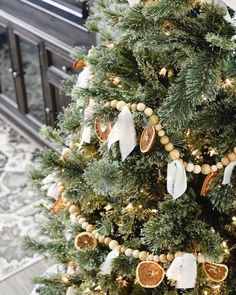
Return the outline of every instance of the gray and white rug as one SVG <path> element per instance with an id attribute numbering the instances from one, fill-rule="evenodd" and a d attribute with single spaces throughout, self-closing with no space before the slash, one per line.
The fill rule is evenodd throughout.
<path id="1" fill-rule="evenodd" d="M 29 142 L 7 124 L 0 118 L 0 281 L 1 281 L 30 265 L 38 261 L 40 257 L 32 252 L 24 250 L 22 246 L 26 234 L 34 237 L 38 235 L 38 224 L 41 219 L 40 211 L 37 207 L 39 200 L 35 192 L 31 192 L 29 180 L 26 175 L 26 172 L 32 164 L 37 147 L 33 144 Z"/>

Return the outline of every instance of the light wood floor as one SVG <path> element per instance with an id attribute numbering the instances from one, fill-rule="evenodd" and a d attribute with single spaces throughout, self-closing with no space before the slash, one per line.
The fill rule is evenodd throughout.
<path id="1" fill-rule="evenodd" d="M 31 278 L 32 278 L 41 274 L 50 267 L 51 264 L 46 261 L 42 260 L 25 269 L 19 272 L 7 279 L 2 282 L 0 282 L 0 295 L 29 295 L 35 286 L 30 282 Z"/>

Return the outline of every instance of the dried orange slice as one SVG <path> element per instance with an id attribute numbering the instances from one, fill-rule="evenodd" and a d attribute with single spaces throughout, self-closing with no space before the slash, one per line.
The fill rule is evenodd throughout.
<path id="1" fill-rule="evenodd" d="M 90 233 L 86 232 L 81 232 L 83 233 L 78 234 L 75 239 L 74 244 L 75 248 L 79 250 L 81 250 L 88 247 L 93 248 L 95 248 L 97 245 L 97 241 L 95 237 Z"/>
<path id="2" fill-rule="evenodd" d="M 106 142 L 107 139 L 112 128 L 111 123 L 106 123 L 101 120 L 102 119 L 96 118 L 95 123 L 95 131 L 97 136 L 102 142 Z"/>
<path id="3" fill-rule="evenodd" d="M 145 153 L 149 151 L 152 147 L 155 142 L 156 136 L 156 132 L 155 127 L 150 125 L 150 126 L 145 127 L 141 135 L 140 142 L 140 149 L 142 153 Z"/>
<path id="4" fill-rule="evenodd" d="M 219 174 L 217 173 L 209 173 L 206 177 L 204 181 L 201 189 L 200 196 L 205 196 L 211 191 L 211 187 L 212 183 L 214 180 Z"/>
<path id="5" fill-rule="evenodd" d="M 73 67 L 78 69 L 82 68 L 86 66 L 86 64 L 81 58 L 80 60 L 76 60 L 73 64 Z"/>
<path id="6" fill-rule="evenodd" d="M 136 270 L 136 277 L 138 282 L 142 287 L 147 288 L 154 288 L 158 286 L 163 280 L 165 275 L 165 271 L 164 270 L 158 263 L 151 261 L 144 261 L 140 263 L 139 263 Z"/>
<path id="7" fill-rule="evenodd" d="M 228 274 L 228 268 L 226 265 L 222 264 L 218 264 L 210 262 L 206 262 L 204 263 L 203 264 L 203 268 L 205 272 L 209 279 L 213 281 L 214 282 L 220 282 L 225 280 Z"/>
<path id="8" fill-rule="evenodd" d="M 65 203 L 63 199 L 62 198 L 58 198 L 55 202 L 52 208 L 52 211 L 55 213 L 57 213 L 64 209 Z"/>

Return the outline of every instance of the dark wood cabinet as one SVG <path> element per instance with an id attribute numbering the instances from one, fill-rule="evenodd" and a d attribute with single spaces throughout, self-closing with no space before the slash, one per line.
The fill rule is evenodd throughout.
<path id="1" fill-rule="evenodd" d="M 0 0 L 0 112 L 20 128 L 24 129 L 28 134 L 39 142 L 45 143 L 40 137 L 38 131 L 41 126 L 45 124 L 54 126 L 59 112 L 70 102 L 70 98 L 60 93 L 60 85 L 62 80 L 68 77 L 69 74 L 73 74 L 72 62 L 70 54 L 74 46 L 84 46 L 89 47 L 95 43 L 94 35 L 90 34 L 85 27 L 84 23 L 87 16 L 89 8 L 85 3 L 79 4 L 71 0 Z"/>

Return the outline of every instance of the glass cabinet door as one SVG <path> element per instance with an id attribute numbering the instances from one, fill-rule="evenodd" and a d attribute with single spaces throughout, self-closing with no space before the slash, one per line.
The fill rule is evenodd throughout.
<path id="1" fill-rule="evenodd" d="M 29 114 L 40 123 L 44 124 L 46 123 L 45 116 L 45 107 L 44 103 L 42 82 L 41 67 L 39 59 L 39 48 L 36 44 L 32 43 L 27 40 L 22 38 L 23 37 L 18 37 L 19 43 L 19 47 L 21 59 L 21 70 L 23 74 L 24 80 L 24 85 L 26 97 L 27 106 L 28 114 Z"/>
<path id="2" fill-rule="evenodd" d="M 7 28 L 0 26 L 0 95 L 1 95 L 8 99 L 16 104 L 16 95 L 14 81 L 12 74 L 12 66 L 11 61 L 10 50 L 8 40 L 8 33 Z"/>

